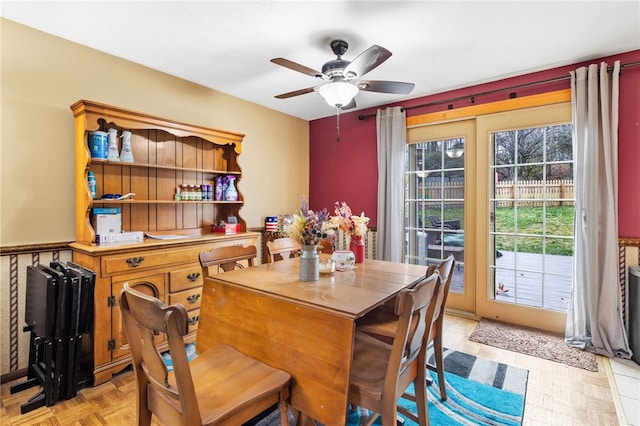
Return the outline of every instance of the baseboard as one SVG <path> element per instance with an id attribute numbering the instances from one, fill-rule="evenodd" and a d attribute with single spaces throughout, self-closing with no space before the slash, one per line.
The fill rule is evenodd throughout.
<path id="1" fill-rule="evenodd" d="M 452 315 L 464 318 L 471 319 L 479 321 L 482 318 L 469 312 L 454 309 L 448 308 L 445 309 L 446 314 Z"/>
<path id="2" fill-rule="evenodd" d="M 24 369 L 18 369 L 2 375 L 0 377 L 0 384 L 4 384 L 26 376 L 27 374 L 27 368 L 22 368 Z"/>
<path id="3" fill-rule="evenodd" d="M 609 357 L 597 356 L 603 360 L 604 368 L 609 382 L 609 386 L 611 390 L 614 404 L 619 421 L 619 425 L 624 426 L 628 425 L 625 414 L 620 394 L 619 394 L 612 367 L 610 361 Z"/>

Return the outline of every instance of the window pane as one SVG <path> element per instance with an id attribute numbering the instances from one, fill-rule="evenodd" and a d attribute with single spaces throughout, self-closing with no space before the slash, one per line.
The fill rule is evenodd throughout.
<path id="1" fill-rule="evenodd" d="M 565 161 L 570 161 L 573 159 L 572 152 L 572 125 L 560 125 L 558 126 L 552 126 L 547 128 L 546 149 L 546 162 Z"/>
<path id="2" fill-rule="evenodd" d="M 517 223 L 515 229 L 518 234 L 527 234 L 542 235 L 543 231 L 543 211 L 541 203 L 535 202 L 516 202 L 517 210 L 516 216 L 517 218 Z"/>
<path id="3" fill-rule="evenodd" d="M 517 153 L 516 160 L 518 164 L 535 163 L 540 163 L 544 161 L 543 157 L 544 147 L 544 128 L 533 128 L 529 129 L 517 130 L 517 148 L 516 146 Z"/>
<path id="4" fill-rule="evenodd" d="M 515 132 L 512 131 L 508 132 L 498 132 L 494 134 L 494 166 L 503 165 L 514 164 L 515 152 Z"/>

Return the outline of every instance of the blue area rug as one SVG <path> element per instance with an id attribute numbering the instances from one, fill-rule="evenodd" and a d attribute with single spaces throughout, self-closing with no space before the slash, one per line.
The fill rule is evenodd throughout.
<path id="1" fill-rule="evenodd" d="M 190 343 L 185 345 L 185 349 L 187 354 L 187 359 L 189 362 L 196 358 L 197 356 L 196 350 L 195 343 Z M 168 371 L 171 372 L 173 369 L 172 363 L 169 351 L 165 351 L 161 355 L 166 366 Z"/>
<path id="2" fill-rule="evenodd" d="M 428 412 L 431 425 L 521 425 L 523 420 L 528 371 L 503 364 L 481 359 L 465 353 L 444 349 L 445 378 L 447 385 L 447 401 L 441 402 L 436 373 L 430 372 L 434 381 L 428 388 Z M 249 424 L 259 426 L 272 426 L 279 425 L 277 410 L 257 421 Z M 360 426 L 368 413 L 364 410 L 359 410 L 348 415 L 348 426 Z M 398 402 L 414 413 L 418 410 L 414 402 L 402 399 Z M 405 426 L 417 425 L 405 417 Z M 379 419 L 373 424 L 380 425 Z"/>
<path id="3" fill-rule="evenodd" d="M 427 387 L 428 395 L 428 413 L 431 425 L 522 425 L 528 371 L 481 359 L 465 353 L 445 349 L 443 352 L 445 368 L 445 378 L 447 386 L 447 400 L 443 403 L 440 398 L 439 387 L 436 373 L 429 371 L 434 382 Z M 359 426 L 367 416 L 368 412 L 360 409 L 348 417 L 348 426 Z M 398 403 L 416 414 L 417 410 L 414 402 L 402 399 Z M 405 418 L 405 426 L 413 426 L 417 423 Z M 414 393 L 413 384 L 409 389 L 409 393 Z M 433 363 L 433 354 L 428 362 Z M 381 424 L 379 418 L 374 424 Z"/>
<path id="4" fill-rule="evenodd" d="M 428 387 L 428 413 L 431 424 L 436 425 L 521 425 L 524 408 L 524 395 L 520 395 L 467 379 L 445 372 L 445 377 L 447 384 L 447 401 L 441 402 L 436 373 L 430 372 L 435 383 Z M 359 410 L 349 415 L 347 425 L 352 426 L 362 425 L 368 414 L 365 410 Z M 415 403 L 402 399 L 398 403 L 416 414 L 417 410 Z M 410 426 L 418 424 L 400 415 L 405 421 L 405 425 Z M 373 425 L 381 425 L 379 418 Z M 413 384 L 409 389 L 409 393 L 413 393 Z"/>

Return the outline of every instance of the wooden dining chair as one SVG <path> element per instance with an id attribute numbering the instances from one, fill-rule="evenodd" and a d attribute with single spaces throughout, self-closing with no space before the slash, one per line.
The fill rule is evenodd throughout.
<path id="1" fill-rule="evenodd" d="M 423 280 L 411 289 L 403 289 L 396 298 L 395 313 L 398 318 L 394 339 L 391 344 L 357 330 L 355 339 L 348 396 L 349 405 L 367 409 L 373 412 L 366 421 L 366 425 L 371 425 L 381 415 L 383 426 L 395 426 L 398 411 L 422 426 L 429 425 L 426 390 L 426 346 L 424 342 L 429 334 L 432 326 L 438 292 L 441 282 L 437 272 Z M 414 385 L 418 416 L 396 403 L 412 382 Z"/>
<path id="2" fill-rule="evenodd" d="M 290 374 L 273 368 L 243 354 L 228 345 L 220 344 L 208 350 L 189 363 L 187 359 L 183 337 L 188 331 L 188 316 L 185 308 L 179 304 L 168 306 L 159 300 L 131 288 L 126 283 L 119 297 L 124 326 L 130 346 L 137 387 L 137 425 L 150 425 L 152 414 L 167 425 L 241 425 L 277 403 L 282 425 L 289 425 L 288 406 Z M 155 346 L 155 335 L 165 332 L 174 371 L 168 373 L 165 363 Z"/>
<path id="3" fill-rule="evenodd" d="M 219 267 L 216 273 L 221 269 L 225 272 L 235 269 L 244 268 L 244 260 L 249 267 L 254 266 L 255 259 L 257 258 L 257 248 L 253 245 L 246 246 L 238 245 L 232 245 L 215 248 L 209 251 L 199 253 L 199 260 L 204 272 L 204 276 L 210 276 L 212 271 L 208 269 L 215 266 Z"/>
<path id="4" fill-rule="evenodd" d="M 301 249 L 300 245 L 297 241 L 292 238 L 286 237 L 278 238 L 267 242 L 266 245 L 269 262 L 274 262 L 278 260 L 282 260 L 288 258 L 298 256 Z"/>
<path id="5" fill-rule="evenodd" d="M 455 260 L 452 254 L 437 265 L 430 265 L 427 270 L 427 275 L 431 275 L 435 270 L 440 274 L 442 284 L 439 288 L 433 320 L 433 325 L 426 341 L 427 346 L 433 342 L 433 348 L 435 364 L 426 363 L 428 369 L 437 373 L 442 402 L 447 399 L 444 372 L 443 346 L 442 341 L 444 315 L 446 303 L 454 271 Z M 362 332 L 389 343 L 393 341 L 397 328 L 398 316 L 393 312 L 383 306 L 365 315 L 356 322 L 356 330 Z"/>

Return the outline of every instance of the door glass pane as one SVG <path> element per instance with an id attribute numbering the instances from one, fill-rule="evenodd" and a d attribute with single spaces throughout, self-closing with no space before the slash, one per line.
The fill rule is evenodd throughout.
<path id="1" fill-rule="evenodd" d="M 451 254 L 455 257 L 459 271 L 454 276 L 450 291 L 463 293 L 464 243 L 464 187 L 465 183 L 464 164 L 464 138 L 453 138 L 407 145 L 405 153 L 405 230 L 405 262 L 426 265 L 437 263 Z"/>
<path id="2" fill-rule="evenodd" d="M 494 248 L 490 257 L 493 297 L 499 301 L 527 306 L 566 312 L 571 290 L 573 255 L 574 217 L 573 170 L 571 124 L 521 129 L 493 133 L 491 143 L 492 154 L 491 175 L 493 179 L 491 214 L 490 240 Z"/>

